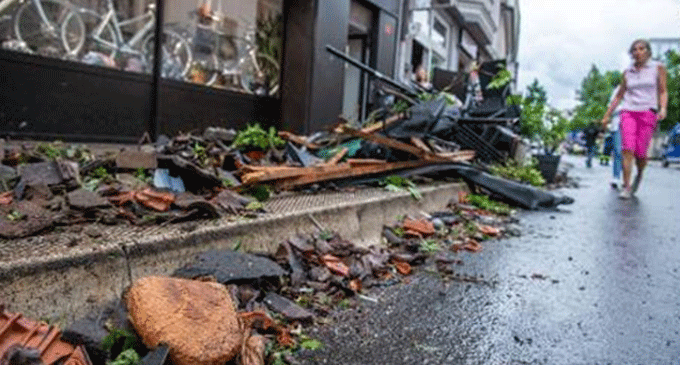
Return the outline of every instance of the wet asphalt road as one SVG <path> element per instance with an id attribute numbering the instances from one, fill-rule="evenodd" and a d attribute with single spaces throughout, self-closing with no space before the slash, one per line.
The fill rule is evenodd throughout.
<path id="1" fill-rule="evenodd" d="M 313 329 L 309 334 L 325 343 L 323 350 L 302 352 L 301 357 L 304 364 L 650 364 L 680 364 L 680 166 L 664 169 L 652 162 L 636 199 L 623 202 L 608 185 L 610 168 L 596 165 L 591 169 L 585 169 L 583 159 L 568 157 L 575 166 L 569 173 L 579 179 L 580 188 L 558 190 L 576 199 L 575 203 L 555 211 L 523 212 L 519 214 L 524 234 L 520 237 L 486 242 L 482 253 L 459 253 L 464 264 L 457 269 L 460 274 L 482 278 L 484 283 L 442 282 L 435 274 L 424 272 L 412 277 L 410 283 L 393 286 L 372 294 L 379 302 L 362 301 L 358 307 L 337 313 L 334 324 Z"/>

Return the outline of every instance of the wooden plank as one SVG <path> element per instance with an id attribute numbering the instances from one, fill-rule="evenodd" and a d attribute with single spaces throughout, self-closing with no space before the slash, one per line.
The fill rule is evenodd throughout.
<path id="1" fill-rule="evenodd" d="M 348 148 L 342 148 L 339 152 L 326 162 L 326 164 L 330 165 L 334 165 L 338 163 L 348 152 L 349 151 Z"/>
<path id="2" fill-rule="evenodd" d="M 382 164 L 359 166 L 352 166 L 347 163 L 340 164 L 335 166 L 344 168 L 333 171 L 317 172 L 311 171 L 296 178 L 284 179 L 275 183 L 276 186 L 282 189 L 287 189 L 319 182 L 344 178 L 349 178 L 386 172 L 395 170 L 419 167 L 432 164 L 432 161 L 420 160 L 413 160 L 411 161 L 389 162 Z"/>
<path id="3" fill-rule="evenodd" d="M 411 137 L 411 140 L 412 144 L 424 151 L 426 153 L 433 153 L 433 152 L 427 144 L 421 139 L 417 137 Z"/>
<path id="4" fill-rule="evenodd" d="M 307 141 L 307 137 L 299 136 L 289 132 L 285 131 L 279 131 L 278 136 L 283 139 L 300 145 L 303 145 L 310 149 L 317 149 L 321 148 L 320 146 L 313 143 L 311 143 Z"/>
<path id="5" fill-rule="evenodd" d="M 391 116 L 384 120 L 385 121 L 378 122 L 368 127 L 361 129 L 362 132 L 367 133 L 375 133 L 375 132 L 380 130 L 401 119 L 404 117 L 404 113 L 400 113 Z"/>
<path id="6" fill-rule="evenodd" d="M 353 166 L 367 165 L 372 164 L 382 164 L 387 162 L 386 160 L 374 159 L 365 158 L 363 159 L 348 159 L 347 162 L 348 163 Z"/>
<path id="7" fill-rule="evenodd" d="M 371 159 L 351 159 L 347 162 L 331 165 L 327 164 L 307 167 L 271 167 L 267 169 L 262 169 L 244 174 L 241 178 L 243 184 L 246 185 L 258 183 L 269 182 L 283 189 L 319 182 L 343 178 L 350 178 L 400 169 L 419 167 L 435 163 L 458 162 L 468 161 L 474 159 L 475 151 L 466 150 L 450 153 L 441 157 L 441 161 L 419 160 L 393 162 Z"/>
<path id="8" fill-rule="evenodd" d="M 425 152 L 414 146 L 386 137 L 377 134 L 365 133 L 360 130 L 356 130 L 346 126 L 347 125 L 340 125 L 339 128 L 340 132 L 346 134 L 380 144 L 388 147 L 407 152 L 419 157 L 425 157 Z"/>

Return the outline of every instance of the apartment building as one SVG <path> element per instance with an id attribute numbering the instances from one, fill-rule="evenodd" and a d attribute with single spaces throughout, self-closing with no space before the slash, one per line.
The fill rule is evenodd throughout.
<path id="1" fill-rule="evenodd" d="M 472 61 L 482 62 L 497 59 L 505 59 L 510 69 L 516 72 L 520 17 L 519 0 L 407 0 L 407 10 L 404 14 L 404 35 L 401 42 L 398 76 L 404 82 L 411 77 L 416 68 L 423 67 L 431 73 L 436 68 L 451 71 L 465 71 Z"/>

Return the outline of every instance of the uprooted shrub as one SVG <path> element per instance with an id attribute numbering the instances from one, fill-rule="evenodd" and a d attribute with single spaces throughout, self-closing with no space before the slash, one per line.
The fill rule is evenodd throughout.
<path id="1" fill-rule="evenodd" d="M 546 182 L 537 167 L 538 162 L 533 158 L 530 163 L 524 163 L 520 161 L 510 160 L 504 165 L 499 164 L 491 166 L 490 169 L 493 174 L 504 178 L 521 182 L 528 183 L 533 186 L 544 186 Z"/>

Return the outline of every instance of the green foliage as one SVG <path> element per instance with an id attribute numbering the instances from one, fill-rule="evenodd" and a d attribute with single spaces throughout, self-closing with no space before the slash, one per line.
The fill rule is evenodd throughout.
<path id="1" fill-rule="evenodd" d="M 311 351 L 317 350 L 323 347 L 323 344 L 319 341 L 308 337 L 308 336 L 303 335 L 301 336 L 300 347 L 301 347 L 308 350 L 313 350 Z"/>
<path id="2" fill-rule="evenodd" d="M 135 177 L 139 180 L 147 183 L 151 183 L 152 179 L 152 177 L 145 168 L 137 168 L 134 174 Z"/>
<path id="3" fill-rule="evenodd" d="M 342 309 L 348 309 L 351 307 L 351 303 L 349 299 L 350 298 L 345 298 L 338 302 L 338 307 Z"/>
<path id="4" fill-rule="evenodd" d="M 66 156 L 66 150 L 62 142 L 56 141 L 52 143 L 41 143 L 36 146 L 36 151 L 51 160 L 54 160 L 60 157 Z"/>
<path id="5" fill-rule="evenodd" d="M 526 96 L 516 95 L 508 96 L 507 103 L 511 105 L 520 105 L 521 113 L 520 133 L 531 140 L 537 140 L 541 142 L 546 154 L 551 154 L 555 152 L 566 136 L 569 126 L 569 122 L 558 110 L 551 108 L 547 105 L 547 98 L 545 90 L 538 80 L 534 80 L 532 84 L 527 87 Z"/>
<path id="6" fill-rule="evenodd" d="M 125 352 L 126 350 L 133 349 L 137 344 L 138 339 L 134 334 L 126 330 L 114 327 L 110 329 L 109 333 L 103 340 L 101 345 L 103 350 L 109 352 L 114 348 L 114 346 L 122 341 L 122 351 Z"/>
<path id="7" fill-rule="evenodd" d="M 419 200 L 422 198 L 422 194 L 418 191 L 415 185 L 411 180 L 396 175 L 392 175 L 382 179 L 381 183 L 387 190 L 392 191 L 408 191 L 415 200 Z"/>
<path id="8" fill-rule="evenodd" d="M 322 231 L 320 231 L 318 236 L 320 240 L 328 241 L 334 238 L 335 237 L 335 233 L 333 231 L 326 229 Z"/>
<path id="9" fill-rule="evenodd" d="M 606 112 L 611 95 L 614 89 L 622 80 L 622 74 L 617 71 L 607 71 L 602 74 L 594 64 L 586 77 L 582 80 L 580 89 L 578 91 L 579 105 L 577 106 L 569 127 L 570 130 L 581 130 L 593 121 L 600 121 Z"/>
<path id="10" fill-rule="evenodd" d="M 114 361 L 109 361 L 105 364 L 110 365 L 136 365 L 140 361 L 140 357 L 138 353 L 133 349 L 127 349 L 119 354 Z"/>
<path id="11" fill-rule="evenodd" d="M 507 204 L 500 202 L 495 201 L 484 195 L 471 194 L 467 196 L 471 204 L 481 209 L 489 211 L 498 214 L 507 215 L 511 213 L 511 209 Z"/>
<path id="12" fill-rule="evenodd" d="M 526 96 L 513 96 L 511 99 L 512 104 L 519 105 L 521 110 L 520 125 L 520 133 L 524 136 L 530 139 L 538 138 L 543 129 L 543 120 L 546 110 L 547 97 L 544 89 L 535 78 L 533 83 L 527 87 Z"/>
<path id="13" fill-rule="evenodd" d="M 260 211 L 264 209 L 264 205 L 262 202 L 258 201 L 252 201 L 246 205 L 245 209 L 249 211 Z"/>
<path id="14" fill-rule="evenodd" d="M 207 153 L 206 147 L 201 144 L 197 142 L 192 146 L 192 151 L 199 164 L 201 167 L 205 167 L 209 165 L 210 159 Z"/>
<path id="15" fill-rule="evenodd" d="M 94 179 L 105 180 L 111 178 L 110 174 L 106 168 L 102 166 L 99 167 L 95 169 L 94 169 L 90 175 L 90 177 Z"/>
<path id="16" fill-rule="evenodd" d="M 419 249 L 421 252 L 428 253 L 436 252 L 441 250 L 441 247 L 436 239 L 422 239 L 420 245 L 419 244 Z"/>
<path id="17" fill-rule="evenodd" d="M 245 193 L 250 195 L 260 202 L 264 202 L 268 200 L 271 196 L 272 191 L 270 187 L 265 185 L 257 185 L 246 188 Z"/>
<path id="18" fill-rule="evenodd" d="M 496 73 L 488 84 L 486 89 L 499 89 L 504 87 L 512 81 L 513 77 L 512 73 L 508 70 L 506 68 L 502 68 Z"/>
<path id="19" fill-rule="evenodd" d="M 673 51 L 669 51 L 665 57 L 667 73 L 668 104 L 667 107 L 667 116 L 665 120 L 659 122 L 659 129 L 663 131 L 669 131 L 675 124 L 680 122 L 680 53 Z"/>
<path id="20" fill-rule="evenodd" d="M 257 47 L 259 65 L 268 81 L 268 90 L 275 90 L 279 86 L 280 66 L 280 60 L 282 59 L 283 43 L 283 16 L 279 14 L 274 16 L 264 17 L 257 21 L 256 43 Z"/>
<path id="21" fill-rule="evenodd" d="M 249 148 L 257 148 L 261 150 L 266 150 L 280 147 L 284 145 L 285 141 L 278 136 L 276 129 L 272 125 L 267 132 L 257 123 L 250 125 L 250 124 L 243 130 L 238 132 L 232 145 L 233 147 L 241 150 Z"/>
<path id="22" fill-rule="evenodd" d="M 530 164 L 525 164 L 519 161 L 510 160 L 504 165 L 494 165 L 490 167 L 493 174 L 509 179 L 528 183 L 534 186 L 541 186 L 545 185 L 545 181 L 537 167 L 537 161 L 533 160 Z"/>
<path id="23" fill-rule="evenodd" d="M 569 126 L 569 122 L 562 114 L 562 113 L 554 109 L 549 109 L 543 121 L 542 129 L 540 133 L 540 137 L 543 144 L 544 149 L 547 154 L 553 154 L 558 148 L 560 144 L 566 137 Z"/>
<path id="24" fill-rule="evenodd" d="M 393 105 L 391 111 L 393 114 L 397 114 L 402 113 L 407 111 L 410 107 L 409 103 L 404 100 L 400 99 Z"/>
<path id="25" fill-rule="evenodd" d="M 16 210 L 11 210 L 7 215 L 6 217 L 9 221 L 14 222 L 22 220 L 27 217 L 25 215 Z"/>
<path id="26" fill-rule="evenodd" d="M 527 94 L 526 98 L 529 103 L 533 103 L 545 105 L 547 102 L 547 94 L 544 87 L 539 83 L 538 79 L 534 79 L 534 80 L 527 88 Z"/>
<path id="27" fill-rule="evenodd" d="M 49 143 L 40 143 L 35 147 L 35 151 L 50 160 L 53 160 L 64 157 L 72 160 L 85 161 L 89 161 L 93 159 L 91 152 L 86 148 L 73 145 L 68 146 L 59 140 Z"/>

